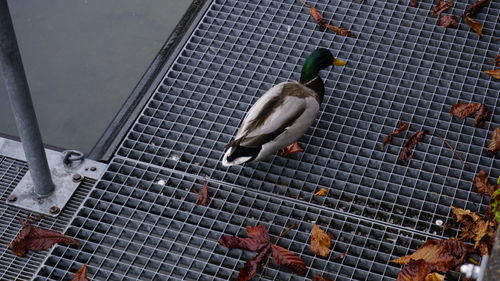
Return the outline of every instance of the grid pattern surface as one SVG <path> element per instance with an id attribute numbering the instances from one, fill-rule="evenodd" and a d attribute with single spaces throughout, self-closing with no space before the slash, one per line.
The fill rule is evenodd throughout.
<path id="1" fill-rule="evenodd" d="M 499 20 L 500 3 L 494 1 L 476 18 L 485 23 L 485 35 L 481 38 L 462 23 L 458 29 L 447 29 L 436 26 L 436 19 L 427 15 L 434 1 L 422 1 L 418 9 L 408 7 L 406 2 L 366 1 L 363 5 L 353 1 L 310 1 L 333 22 L 351 30 L 359 37 L 354 39 L 319 31 L 309 17 L 308 10 L 296 1 L 250 1 L 216 0 L 211 6 L 160 85 L 118 152 L 121 156 L 266 192 L 300 198 L 307 202 L 430 233 L 439 233 L 440 229 L 433 224 L 437 219 L 446 221 L 452 206 L 484 211 L 486 200 L 474 192 L 471 182 L 478 169 L 485 169 L 493 175 L 499 175 L 499 160 L 485 154 L 485 147 L 492 131 L 500 122 L 499 96 L 500 84 L 481 72 L 500 50 L 492 40 L 500 36 Z M 300 141 L 306 149 L 304 153 L 287 157 L 271 157 L 265 161 L 227 169 L 220 162 L 225 146 L 231 139 L 249 107 L 268 89 L 278 82 L 298 79 L 303 58 L 319 46 L 328 48 L 349 62 L 346 67 L 330 69 L 322 73 L 326 86 L 326 97 L 317 121 Z M 462 164 L 439 138 L 428 136 L 418 146 L 409 164 L 403 165 L 395 163 L 404 140 L 422 128 L 445 137 L 471 165 L 471 169 L 464 169 Z M 453 119 L 449 113 L 452 104 L 471 101 L 484 103 L 493 112 L 485 128 L 473 128 L 471 120 Z M 410 123 L 410 130 L 383 151 L 379 148 L 382 136 L 392 131 L 400 119 Z M 325 198 L 314 198 L 313 193 L 322 187 L 330 188 L 330 195 Z M 458 1 L 453 11 L 456 15 L 465 8 L 465 1 Z M 452 228 L 447 235 L 456 235 Z"/>
<path id="2" fill-rule="evenodd" d="M 310 0 L 332 23 L 352 30 L 358 37 L 354 39 L 319 31 L 303 6 L 296 1 L 250 0 L 213 0 L 122 144 L 108 170 L 76 214 L 66 233 L 76 237 L 83 245 L 78 248 L 57 246 L 38 273 L 37 280 L 67 280 L 85 262 L 92 280 L 229 280 L 252 254 L 218 246 L 217 241 L 222 234 L 244 235 L 244 226 L 265 223 L 274 237 L 294 223 L 298 226 L 278 241 L 280 245 L 299 253 L 309 267 L 307 277 L 322 273 L 335 280 L 394 280 L 399 269 L 387 261 L 412 251 L 429 237 L 448 237 L 457 235 L 456 227 L 444 231 L 435 221 L 448 222 L 451 205 L 483 212 L 488 201 L 473 191 L 471 182 L 478 169 L 484 169 L 494 176 L 500 173 L 499 160 L 486 154 L 485 147 L 493 129 L 500 124 L 499 96 L 500 84 L 481 72 L 500 50 L 494 40 L 500 37 L 500 2 L 494 1 L 475 18 L 485 23 L 484 36 L 480 38 L 462 23 L 457 30 L 436 27 L 436 19 L 428 15 L 434 1 L 422 1 L 417 9 L 409 7 L 405 1 L 370 1 Z M 286 157 L 274 156 L 260 162 L 225 169 L 220 163 L 225 145 L 231 140 L 247 110 L 265 91 L 277 83 L 298 78 L 304 58 L 317 47 L 330 48 L 337 57 L 348 60 L 347 67 L 324 70 L 321 74 L 326 85 L 326 96 L 317 120 L 301 140 L 306 152 Z M 439 138 L 428 136 L 418 145 L 411 161 L 404 165 L 395 163 L 400 147 L 410 134 L 422 129 L 442 135 L 472 167 L 467 170 Z M 450 106 L 458 102 L 482 102 L 492 113 L 484 128 L 472 128 L 472 121 L 450 118 Z M 329 229 L 336 238 L 332 254 L 324 259 L 313 255 L 307 245 L 313 221 Z M 382 137 L 394 129 L 400 119 L 410 123 L 410 131 L 399 137 L 383 151 L 379 148 Z M 259 277 L 264 280 L 305 280 L 271 264 Z M 207 180 L 214 196 L 208 207 L 197 206 L 194 190 Z M 460 15 L 467 1 L 459 0 L 451 12 Z M 317 197 L 312 194 L 323 186 L 329 189 L 328 197 Z M 337 259 L 340 253 L 347 253 L 344 260 Z"/>
<path id="3" fill-rule="evenodd" d="M 1 220 L 0 235 L 0 280 L 31 280 L 46 256 L 48 255 L 48 251 L 30 252 L 24 257 L 17 257 L 8 247 L 21 229 L 20 219 L 25 218 L 30 214 L 29 212 L 10 207 L 5 203 L 7 198 L 27 171 L 27 166 L 26 162 L 0 156 L 0 216 Z M 57 219 L 51 218 L 45 218 L 36 225 L 41 227 L 58 231 L 62 231 L 68 224 L 72 215 L 80 205 L 92 186 L 96 181 L 86 178 L 66 206 Z"/>
<path id="4" fill-rule="evenodd" d="M 272 237 L 276 237 L 288 227 L 295 223 L 296 227 L 279 239 L 277 244 L 298 253 L 309 266 L 307 277 L 311 279 L 314 274 L 323 274 L 335 280 L 394 280 L 400 268 L 387 262 L 391 259 L 407 254 L 428 238 L 427 236 L 339 214 L 294 200 L 256 193 L 250 190 L 209 181 L 209 189 L 212 195 L 208 206 L 196 205 L 197 195 L 195 191 L 204 183 L 205 179 L 116 158 L 102 178 L 92 191 L 66 232 L 81 242 L 80 248 L 56 246 L 35 280 L 70 280 L 72 275 L 83 264 L 88 264 L 89 274 L 92 280 L 228 280 L 235 277 L 245 261 L 253 256 L 249 252 L 228 249 L 218 245 L 217 241 L 223 234 L 243 236 L 245 225 L 265 224 Z M 308 242 L 312 223 L 316 223 L 331 232 L 336 239 L 330 257 L 322 258 L 310 251 Z M 263 280 L 304 280 L 303 276 L 294 275 L 270 262 L 267 270 L 259 277 Z M 165 185 L 158 184 L 158 180 L 165 180 Z M 338 258 L 346 252 L 345 259 Z"/>

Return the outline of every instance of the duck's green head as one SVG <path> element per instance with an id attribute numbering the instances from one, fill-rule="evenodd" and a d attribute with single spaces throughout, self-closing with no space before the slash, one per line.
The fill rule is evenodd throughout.
<path id="1" fill-rule="evenodd" d="M 329 50 L 323 48 L 319 48 L 310 54 L 304 63 L 303 68 L 301 74 L 300 83 L 306 83 L 312 80 L 318 75 L 319 71 L 332 65 L 337 66 L 342 66 L 347 65 L 345 61 L 335 58 Z"/>

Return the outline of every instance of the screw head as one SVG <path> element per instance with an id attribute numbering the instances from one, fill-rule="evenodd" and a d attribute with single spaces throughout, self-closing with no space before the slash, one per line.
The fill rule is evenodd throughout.
<path id="1" fill-rule="evenodd" d="M 7 199 L 7 201 L 12 202 L 16 201 L 17 200 L 17 196 L 15 195 L 9 195 Z"/>
<path id="2" fill-rule="evenodd" d="M 55 214 L 59 213 L 60 210 L 59 207 L 54 205 L 54 206 L 51 207 L 49 211 L 51 212 L 49 213 Z"/>
<path id="3" fill-rule="evenodd" d="M 79 174 L 75 174 L 72 176 L 72 180 L 75 182 L 79 182 L 83 180 L 83 177 Z"/>
<path id="4" fill-rule="evenodd" d="M 90 171 L 95 171 L 98 169 L 96 167 L 92 166 L 91 168 L 90 166 Z"/>

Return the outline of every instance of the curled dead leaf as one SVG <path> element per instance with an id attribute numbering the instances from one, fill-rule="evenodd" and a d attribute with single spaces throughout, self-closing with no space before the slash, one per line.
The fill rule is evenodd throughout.
<path id="1" fill-rule="evenodd" d="M 479 0 L 467 5 L 467 6 L 464 12 L 465 15 L 473 16 L 481 11 L 481 9 L 485 7 L 490 1 L 491 0 Z"/>
<path id="2" fill-rule="evenodd" d="M 206 206 L 208 202 L 209 198 L 208 183 L 204 183 L 202 187 L 200 189 L 198 193 L 198 196 L 197 205 L 201 205 Z"/>
<path id="3" fill-rule="evenodd" d="M 27 222 L 26 222 L 21 230 L 14 240 L 9 244 L 9 248 L 18 256 L 24 256 L 28 250 L 36 251 L 48 249 L 54 245 L 58 243 L 67 245 L 78 246 L 78 242 L 72 238 L 62 234 L 55 231 L 45 229 L 34 226 Z"/>
<path id="4" fill-rule="evenodd" d="M 497 127 L 493 132 L 492 136 L 489 143 L 487 151 L 491 154 L 495 154 L 496 152 L 500 150 L 500 127 Z"/>
<path id="5" fill-rule="evenodd" d="M 458 26 L 458 19 L 455 15 L 443 14 L 439 16 L 438 25 L 439 26 L 447 28 L 457 28 Z"/>
<path id="6" fill-rule="evenodd" d="M 410 137 L 401 150 L 398 157 L 398 161 L 402 161 L 403 162 L 407 161 L 411 158 L 413 151 L 414 147 L 420 142 L 422 141 L 424 137 L 427 133 L 427 131 L 423 130 L 421 130 Z"/>
<path id="7" fill-rule="evenodd" d="M 410 260 L 407 264 L 399 273 L 397 277 L 397 281 L 425 281 L 426 276 L 434 269 L 434 265 L 430 264 L 423 260 Z"/>
<path id="8" fill-rule="evenodd" d="M 311 232 L 311 250 L 315 253 L 323 257 L 325 257 L 329 255 L 330 251 L 332 236 L 324 231 L 318 226 L 314 224 L 313 224 Z"/>
<path id="9" fill-rule="evenodd" d="M 356 38 L 356 36 L 350 31 L 344 28 L 338 26 L 334 26 L 329 24 L 325 24 L 324 26 L 329 29 L 335 32 L 339 35 L 348 37 L 352 38 Z"/>
<path id="10" fill-rule="evenodd" d="M 488 178 L 488 174 L 485 170 L 480 170 L 476 175 L 473 181 L 477 193 L 483 194 L 491 197 L 494 192 L 499 188 L 500 188 L 500 185 L 492 184 L 489 182 Z"/>
<path id="11" fill-rule="evenodd" d="M 322 188 L 314 194 L 317 196 L 326 196 L 328 193 L 328 189 L 324 188 Z"/>
<path id="12" fill-rule="evenodd" d="M 497 69 L 493 70 L 485 70 L 484 73 L 485 73 L 493 77 L 493 78 L 500 79 L 500 69 Z"/>
<path id="13" fill-rule="evenodd" d="M 466 22 L 470 27 L 471 29 L 481 36 L 483 35 L 482 28 L 483 30 L 483 25 L 481 22 L 477 21 L 468 15 L 465 15 L 464 18 Z"/>
<path id="14" fill-rule="evenodd" d="M 465 241 L 471 239 L 475 241 L 474 248 L 480 251 L 481 255 L 488 255 L 494 241 L 497 224 L 496 222 L 484 219 L 477 213 L 455 207 L 452 207 L 452 211 L 456 218 L 456 221 L 462 224 L 460 231 L 459 239 Z"/>
<path id="15" fill-rule="evenodd" d="M 480 103 L 460 103 L 452 105 L 450 115 L 461 118 L 465 118 L 470 116 L 472 115 L 480 109 L 481 105 Z"/>
<path id="16" fill-rule="evenodd" d="M 304 274 L 307 270 L 307 268 L 303 260 L 297 255 L 291 251 L 284 248 L 280 246 L 272 244 L 272 256 L 278 265 L 286 267 L 300 274 Z"/>
<path id="17" fill-rule="evenodd" d="M 454 7 L 454 2 L 450 0 L 449 1 L 443 0 L 438 0 L 432 12 L 432 15 L 436 16 L 441 14 L 441 13 Z"/>
<path id="18" fill-rule="evenodd" d="M 295 142 L 290 145 L 284 148 L 280 151 L 279 155 L 283 156 L 287 156 L 288 155 L 297 153 L 302 152 L 305 150 L 299 146 L 298 142 Z"/>
<path id="19" fill-rule="evenodd" d="M 70 280 L 73 281 L 89 281 L 88 277 L 87 276 L 87 265 L 85 264 L 72 276 L 74 277 Z"/>
<path id="20" fill-rule="evenodd" d="M 384 149 L 385 145 L 390 144 L 392 140 L 392 137 L 408 129 L 409 125 L 405 122 L 400 120 L 399 123 L 399 127 L 394 130 L 385 137 L 384 138 L 382 143 L 381 148 Z"/>

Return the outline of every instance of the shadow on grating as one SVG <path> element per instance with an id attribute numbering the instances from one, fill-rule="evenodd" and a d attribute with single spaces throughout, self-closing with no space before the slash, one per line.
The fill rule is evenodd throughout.
<path id="1" fill-rule="evenodd" d="M 334 213 L 314 206 L 307 206 L 296 200 L 283 199 L 254 192 L 248 189 L 236 188 L 210 181 L 209 186 L 212 196 L 208 207 L 196 205 L 197 195 L 195 191 L 204 183 L 205 179 L 122 159 L 116 158 L 109 166 L 101 181 L 95 186 L 65 233 L 76 238 L 82 245 L 77 248 L 56 246 L 34 280 L 70 280 L 72 275 L 83 263 L 88 264 L 89 277 L 93 280 L 227 280 L 235 277 L 238 271 L 253 254 L 239 250 L 229 250 L 216 242 L 224 234 L 244 236 L 244 226 L 250 225 L 265 224 L 273 238 L 294 223 L 298 226 L 281 238 L 278 244 L 299 254 L 310 268 L 306 276 L 311 279 L 314 274 L 323 274 L 338 281 L 347 280 L 394 280 L 400 268 L 388 263 L 389 260 L 414 250 L 429 237 L 415 233 Z M 333 250 L 327 258 L 318 257 L 309 248 L 309 236 L 312 223 L 321 225 L 335 236 Z M 303 276 L 295 275 L 271 263 L 260 279 L 265 280 L 304 280 Z M 338 259 L 342 253 L 348 253 L 343 260 Z M 165 180 L 165 185 L 156 184 L 160 180 Z"/>
<path id="2" fill-rule="evenodd" d="M 30 212 L 10 207 L 5 203 L 7 198 L 27 171 L 27 166 L 26 162 L 0 156 L 0 280 L 31 280 L 50 251 L 29 252 L 25 257 L 18 257 L 7 247 L 17 235 L 21 228 L 20 219 L 28 216 Z M 92 187 L 96 180 L 86 178 L 58 217 L 57 219 L 47 217 L 35 225 L 60 232 L 67 226 L 72 216 Z"/>
<path id="3" fill-rule="evenodd" d="M 480 39 L 464 23 L 457 29 L 445 29 L 436 26 L 436 19 L 427 15 L 433 5 L 432 1 L 422 2 L 418 9 L 408 7 L 404 1 L 399 4 L 373 0 L 360 5 L 357 1 L 310 1 L 321 11 L 358 35 L 357 39 L 336 36 L 332 33 L 318 31 L 307 10 L 296 1 L 250 1 L 216 0 L 211 6 L 191 36 L 118 151 L 118 155 L 148 163 L 245 187 L 302 200 L 320 206 L 432 234 L 442 234 L 442 228 L 435 225 L 436 220 L 448 221 L 451 206 L 485 212 L 487 200 L 473 191 L 472 180 L 477 170 L 484 169 L 493 174 L 500 174 L 500 160 L 489 157 L 484 149 L 493 128 L 500 124 L 499 92 L 500 84 L 481 72 L 498 52 L 498 46 L 491 39 L 500 37 L 500 3 L 493 1 L 477 18 L 485 24 L 485 36 Z M 319 46 L 329 48 L 349 62 L 346 67 L 323 71 L 327 94 L 318 121 L 301 140 L 306 152 L 285 158 L 276 156 L 265 161 L 227 169 L 220 164 L 225 144 L 229 142 L 249 107 L 268 89 L 278 82 L 298 79 L 302 63 L 307 55 Z M 406 165 L 395 164 L 399 150 L 410 133 L 425 129 L 444 136 L 473 167 L 468 171 L 439 138 L 427 136 L 417 148 L 410 163 Z M 485 103 L 493 113 L 485 128 L 473 128 L 471 120 L 453 120 L 449 113 L 452 103 L 473 101 Z M 379 147 L 382 137 L 396 127 L 400 119 L 410 123 L 410 131 L 398 138 L 383 152 Z M 323 186 L 330 189 L 329 197 L 317 198 L 312 194 Z M 453 11 L 462 11 L 468 2 L 458 0 Z M 455 236 L 458 230 L 451 229 L 444 235 Z"/>

